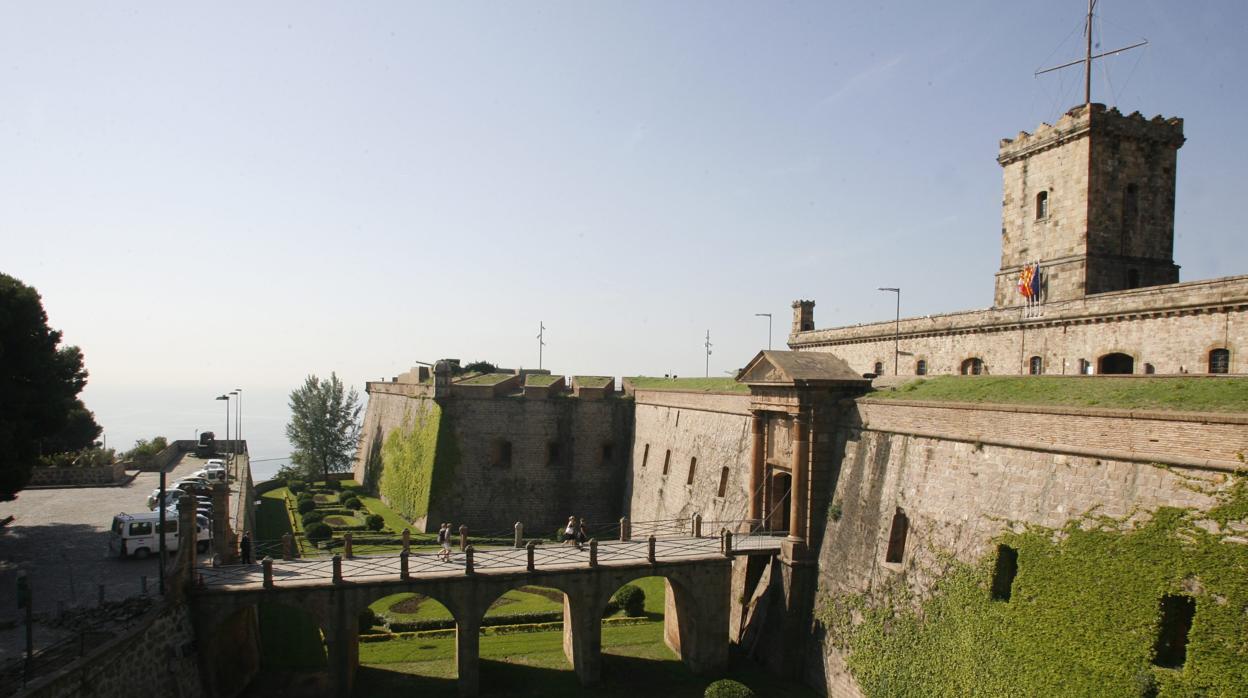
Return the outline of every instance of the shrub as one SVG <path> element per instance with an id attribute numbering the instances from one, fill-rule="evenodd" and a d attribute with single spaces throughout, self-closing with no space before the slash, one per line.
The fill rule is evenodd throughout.
<path id="1" fill-rule="evenodd" d="M 307 538 L 314 542 L 329 540 L 333 534 L 333 529 L 327 524 L 323 522 L 318 522 L 311 525 L 306 531 Z"/>
<path id="2" fill-rule="evenodd" d="M 302 523 L 305 528 L 324 519 L 326 515 L 324 512 L 317 510 L 312 510 L 303 514 L 301 518 Z"/>
<path id="3" fill-rule="evenodd" d="M 366 525 L 369 531 L 381 531 L 384 526 L 384 520 L 382 516 L 377 514 L 370 514 L 366 519 Z"/>
<path id="4" fill-rule="evenodd" d="M 359 612 L 359 633 L 364 634 L 369 633 L 374 626 L 381 624 L 381 620 L 374 610 L 370 607 L 366 606 Z"/>
<path id="5" fill-rule="evenodd" d="M 297 507 L 297 511 L 301 514 L 305 514 L 315 509 L 316 505 L 312 499 L 308 498 L 298 500 Z"/>
<path id="6" fill-rule="evenodd" d="M 330 479 L 325 482 L 325 488 L 332 491 L 340 491 L 342 487 L 341 481 L 336 479 Z"/>
<path id="7" fill-rule="evenodd" d="M 349 509 L 356 510 L 362 509 L 363 505 L 359 498 L 353 495 L 348 497 L 341 503 Z"/>
<path id="8" fill-rule="evenodd" d="M 289 491 L 293 494 L 298 495 L 306 489 L 306 483 L 301 480 L 289 480 L 287 484 Z"/>
<path id="9" fill-rule="evenodd" d="M 755 693 L 747 686 L 737 681 L 729 679 L 721 679 L 709 684 L 704 693 L 704 698 L 755 698 Z"/>
<path id="10" fill-rule="evenodd" d="M 641 588 L 631 584 L 627 584 L 622 587 L 613 595 L 612 600 L 615 601 L 619 608 L 623 609 L 626 615 L 632 617 L 639 617 L 644 615 L 645 593 Z"/>

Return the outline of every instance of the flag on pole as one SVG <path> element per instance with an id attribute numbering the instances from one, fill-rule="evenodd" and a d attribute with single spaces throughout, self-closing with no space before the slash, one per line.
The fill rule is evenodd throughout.
<path id="1" fill-rule="evenodd" d="M 1032 297 L 1032 287 L 1034 272 L 1034 268 L 1030 265 L 1024 265 L 1020 273 L 1017 286 L 1021 295 L 1030 300 Z"/>
<path id="2" fill-rule="evenodd" d="M 1030 282 L 1030 291 L 1029 298 L 1034 302 L 1038 303 L 1040 298 L 1041 284 L 1040 266 L 1038 262 L 1032 266 Z"/>

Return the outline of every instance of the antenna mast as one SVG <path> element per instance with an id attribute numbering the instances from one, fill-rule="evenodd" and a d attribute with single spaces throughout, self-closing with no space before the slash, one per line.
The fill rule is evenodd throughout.
<path id="1" fill-rule="evenodd" d="M 706 352 L 706 362 L 705 377 L 709 378 L 709 358 L 712 353 L 711 349 L 712 345 L 710 341 L 709 328 L 706 333 L 705 344 L 704 344 Z"/>
<path id="2" fill-rule="evenodd" d="M 543 352 L 543 347 L 545 346 L 544 337 L 544 329 L 545 331 L 544 322 L 539 320 L 539 333 L 536 338 L 539 340 L 539 370 L 542 370 Z"/>
<path id="3" fill-rule="evenodd" d="M 1084 84 L 1084 105 L 1091 104 L 1091 79 L 1092 61 L 1096 59 L 1116 55 L 1131 49 L 1147 45 L 1148 41 L 1146 40 L 1124 47 L 1093 55 L 1093 19 L 1096 0 L 1088 0 L 1088 8 L 1085 23 L 1086 46 L 1084 58 L 1068 62 L 1061 65 L 1036 71 L 1033 76 L 1037 76 L 1082 63 L 1085 69 Z"/>

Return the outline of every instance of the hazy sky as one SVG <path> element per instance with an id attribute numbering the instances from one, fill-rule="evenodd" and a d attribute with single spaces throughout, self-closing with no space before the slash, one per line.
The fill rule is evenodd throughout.
<path id="1" fill-rule="evenodd" d="M 354 386 L 444 356 L 536 367 L 538 320 L 548 327 L 545 366 L 566 373 L 702 375 L 704 332 L 712 332 L 711 374 L 742 366 L 766 341 L 765 311 L 775 314 L 774 344 L 783 346 L 794 298 L 815 298 L 818 327 L 890 318 L 894 299 L 876 286 L 901 286 L 903 315 L 987 307 L 999 258 L 1001 174 L 995 159 L 999 139 L 1054 119 L 1082 99 L 1079 70 L 1036 79 L 1032 71 L 1079 56 L 1083 1 L 981 2 L 814 2 L 208 3 L 0 3 L 0 269 L 39 289 L 52 324 L 84 350 L 92 381 L 84 396 L 117 446 L 157 433 L 189 438 L 196 427 L 223 427 L 222 391 L 242 386 L 253 455 L 282 456 L 285 395 L 309 373 L 337 373 Z M 1105 61 L 1095 74 L 1094 99 L 1131 111 L 1184 117 L 1188 142 L 1180 152 L 1175 256 L 1184 280 L 1248 273 L 1240 204 L 1244 187 L 1248 4 L 1240 1 L 1101 0 L 1103 50 L 1147 37 L 1151 46 Z"/>

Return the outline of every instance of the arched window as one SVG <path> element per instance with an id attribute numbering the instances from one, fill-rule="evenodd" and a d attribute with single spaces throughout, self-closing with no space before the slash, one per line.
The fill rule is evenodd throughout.
<path id="1" fill-rule="evenodd" d="M 1208 359 L 1208 372 L 1212 374 L 1225 374 L 1229 372 L 1230 357 L 1229 350 L 1224 348 L 1218 348 L 1210 351 Z"/>
<path id="2" fill-rule="evenodd" d="M 925 360 L 921 359 L 916 362 L 915 373 L 917 375 L 927 375 L 927 364 Z"/>
<path id="3" fill-rule="evenodd" d="M 982 359 L 975 357 L 964 360 L 961 364 L 960 371 L 962 375 L 981 375 L 984 371 L 984 365 Z"/>
<path id="4" fill-rule="evenodd" d="M 1041 375 L 1043 372 L 1043 361 L 1041 356 L 1032 356 L 1029 361 L 1029 375 Z"/>
<path id="5" fill-rule="evenodd" d="M 883 363 L 878 361 L 874 363 L 873 373 L 878 376 L 883 374 Z"/>
<path id="6" fill-rule="evenodd" d="M 1144 374 L 1154 375 L 1156 371 L 1154 365 L 1150 363 L 1144 363 Z"/>
<path id="7" fill-rule="evenodd" d="M 1134 358 L 1128 354 L 1117 352 L 1104 355 L 1098 358 L 1097 374 L 1132 374 L 1134 371 Z"/>
<path id="8" fill-rule="evenodd" d="M 1049 214 L 1049 195 L 1047 191 L 1041 191 L 1036 196 L 1036 220 L 1042 220 L 1047 218 Z"/>

